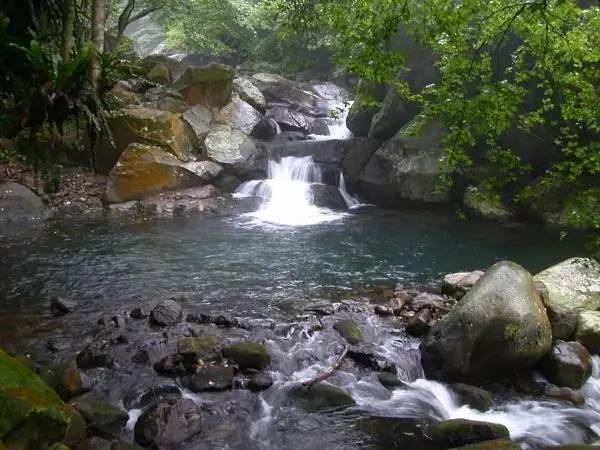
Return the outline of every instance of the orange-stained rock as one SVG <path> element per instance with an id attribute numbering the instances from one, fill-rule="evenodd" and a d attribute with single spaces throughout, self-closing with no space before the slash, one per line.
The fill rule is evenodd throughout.
<path id="1" fill-rule="evenodd" d="M 217 177 L 223 169 L 217 164 L 208 161 L 184 163 L 171 154 L 159 147 L 141 144 L 131 144 L 123 153 L 121 157 L 109 175 L 104 199 L 106 203 L 121 203 L 133 200 L 141 200 L 164 192 L 168 192 L 189 187 L 201 186 Z"/>
<path id="2" fill-rule="evenodd" d="M 184 161 L 188 161 L 194 152 L 197 144 L 194 132 L 189 125 L 174 113 L 143 107 L 134 107 L 118 111 L 109 120 L 114 136 L 115 145 L 113 149 L 109 142 L 104 142 L 103 148 L 98 152 L 98 170 L 102 173 L 108 173 L 128 146 L 133 143 L 141 143 L 160 147 Z"/>
<path id="3" fill-rule="evenodd" d="M 214 63 L 205 66 L 188 68 L 176 83 L 174 87 L 182 94 L 190 105 L 203 105 L 211 108 L 215 107 L 218 108 L 223 107 L 230 103 L 233 89 L 234 69 L 226 65 Z"/>

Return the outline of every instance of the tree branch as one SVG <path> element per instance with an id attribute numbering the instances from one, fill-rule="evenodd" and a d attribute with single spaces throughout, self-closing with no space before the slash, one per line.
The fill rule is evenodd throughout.
<path id="1" fill-rule="evenodd" d="M 125 25 L 125 27 L 130 24 L 135 22 L 147 16 L 152 13 L 157 11 L 163 8 L 164 4 L 159 6 L 149 7 L 130 17 Z M 109 32 L 113 32 L 118 31 L 119 26 L 118 25 L 108 30 Z"/>
<path id="2" fill-rule="evenodd" d="M 303 386 L 309 388 L 318 383 L 324 381 L 330 377 L 338 370 L 346 356 L 350 347 L 346 345 L 343 351 L 340 355 L 336 361 L 333 366 L 332 366 L 324 373 L 320 375 L 313 379 L 303 383 Z"/>

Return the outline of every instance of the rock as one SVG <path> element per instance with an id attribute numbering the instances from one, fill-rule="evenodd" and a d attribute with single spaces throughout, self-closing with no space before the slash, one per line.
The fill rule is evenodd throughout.
<path id="1" fill-rule="evenodd" d="M 161 302 L 151 311 L 149 319 L 152 325 L 165 326 L 174 325 L 182 320 L 182 307 L 177 301 L 170 299 Z"/>
<path id="2" fill-rule="evenodd" d="M 420 346 L 424 370 L 429 377 L 457 381 L 479 380 L 509 375 L 532 366 L 550 350 L 552 337 L 550 326 L 544 307 L 535 288 L 533 279 L 527 271 L 515 263 L 505 261 L 493 265 L 478 282 L 444 319 L 430 329 Z"/>
<path id="3" fill-rule="evenodd" d="M 406 328 L 406 332 L 410 335 L 414 337 L 422 337 L 429 331 L 430 327 L 430 322 L 432 317 L 431 312 L 427 307 L 417 312 L 417 314 L 409 319 Z"/>
<path id="4" fill-rule="evenodd" d="M 313 203 L 315 206 L 338 210 L 346 210 L 348 209 L 347 205 L 338 188 L 333 186 L 320 183 L 315 183 L 310 186 L 310 191 L 313 199 Z"/>
<path id="5" fill-rule="evenodd" d="M 467 444 L 498 439 L 510 439 L 510 435 L 508 429 L 503 425 L 493 423 L 474 421 L 463 419 L 452 419 L 439 422 L 433 425 L 429 431 L 429 436 L 435 441 L 442 442 L 448 444 Z"/>
<path id="6" fill-rule="evenodd" d="M 414 311 L 419 311 L 422 309 L 426 308 L 434 310 L 437 309 L 444 308 L 446 300 L 441 296 L 434 294 L 425 292 L 417 295 L 413 300 L 411 306 Z"/>
<path id="7" fill-rule="evenodd" d="M 246 78 L 236 78 L 233 82 L 234 91 L 238 94 L 241 99 L 249 104 L 258 111 L 264 114 L 266 110 L 266 100 L 262 93 L 252 82 L 252 81 Z"/>
<path id="8" fill-rule="evenodd" d="M 268 108 L 265 114 L 265 119 L 275 121 L 280 129 L 286 132 L 292 132 L 301 133 L 301 140 L 307 140 L 308 129 L 314 118 L 309 115 L 300 112 L 285 106 L 273 105 Z"/>
<path id="9" fill-rule="evenodd" d="M 114 442 L 111 446 L 111 450 L 139 450 L 139 447 L 133 444 L 125 442 L 119 441 L 118 442 Z"/>
<path id="10" fill-rule="evenodd" d="M 359 326 L 356 321 L 352 320 L 343 320 L 335 323 L 333 327 L 350 345 L 357 345 L 363 341 L 363 337 L 362 332 Z"/>
<path id="11" fill-rule="evenodd" d="M 163 84 L 167 84 L 171 82 L 171 76 L 169 67 L 165 64 L 159 63 L 152 68 L 148 74 L 148 79 L 156 83 Z"/>
<path id="12" fill-rule="evenodd" d="M 111 352 L 100 342 L 92 342 L 86 346 L 83 350 L 78 353 L 76 358 L 77 366 L 82 369 L 88 369 L 100 367 L 112 367 L 114 362 L 114 358 Z"/>
<path id="13" fill-rule="evenodd" d="M 545 377 L 554 384 L 561 387 L 568 387 L 574 389 L 580 389 L 592 374 L 592 357 L 583 345 L 578 342 L 568 342 L 558 341 L 551 350 L 540 362 L 540 367 Z"/>
<path id="14" fill-rule="evenodd" d="M 126 411 L 101 401 L 94 399 L 87 395 L 75 399 L 73 407 L 82 415 L 86 422 L 89 429 L 98 435 L 105 438 L 109 438 L 117 436 L 127 423 L 128 419 L 128 415 Z"/>
<path id="15" fill-rule="evenodd" d="M 142 66 L 149 74 L 156 66 L 161 65 L 167 67 L 169 74 L 170 81 L 180 75 L 183 70 L 181 66 L 181 62 L 176 59 L 163 54 L 152 54 L 143 59 Z"/>
<path id="16" fill-rule="evenodd" d="M 216 392 L 231 389 L 233 385 L 233 367 L 215 366 L 209 366 L 198 369 L 187 381 L 187 385 L 190 390 L 197 393 L 204 392 Z"/>
<path id="17" fill-rule="evenodd" d="M 300 384 L 291 388 L 288 393 L 288 397 L 291 403 L 309 412 L 321 412 L 339 410 L 355 405 L 355 402 L 350 394 L 338 387 L 325 382 L 320 382 L 308 388 Z"/>
<path id="18" fill-rule="evenodd" d="M 279 126 L 275 120 L 271 118 L 265 118 L 263 117 L 255 126 L 252 133 L 252 136 L 258 139 L 268 140 L 273 138 L 278 135 L 279 130 Z"/>
<path id="19" fill-rule="evenodd" d="M 379 108 L 372 104 L 383 101 L 385 94 L 385 88 L 383 85 L 370 82 L 366 80 L 360 80 L 356 90 L 356 95 L 355 100 L 348 114 L 346 121 L 346 126 L 355 136 L 362 137 L 368 136 L 372 120 Z"/>
<path id="20" fill-rule="evenodd" d="M 549 397 L 574 404 L 575 405 L 582 405 L 586 403 L 585 398 L 583 394 L 579 391 L 566 387 L 558 387 L 553 385 L 549 385 L 544 388 L 543 394 Z"/>
<path id="21" fill-rule="evenodd" d="M 309 125 L 307 130 L 308 134 L 316 135 L 321 136 L 330 136 L 330 131 L 328 123 L 323 119 L 316 119 Z"/>
<path id="22" fill-rule="evenodd" d="M 158 382 L 150 387 L 140 384 L 134 380 L 130 390 L 126 393 L 123 399 L 124 407 L 129 410 L 132 409 L 146 409 L 151 406 L 161 403 L 173 403 L 182 398 L 181 388 L 179 382 L 172 381 L 162 382 Z"/>
<path id="23" fill-rule="evenodd" d="M 241 370 L 253 369 L 258 370 L 263 370 L 271 363 L 271 357 L 263 343 L 248 341 L 244 341 L 225 347 L 222 352 L 224 357 L 236 364 Z"/>
<path id="24" fill-rule="evenodd" d="M 144 313 L 141 308 L 134 308 L 134 309 L 130 311 L 130 317 L 134 320 L 142 320 L 146 318 L 146 316 Z"/>
<path id="25" fill-rule="evenodd" d="M 68 363 L 53 364 L 50 368 L 44 370 L 41 375 L 44 380 L 51 388 L 55 390 L 64 401 L 67 401 L 77 396 L 82 394 L 88 390 L 85 382 L 84 377 L 74 364 Z"/>
<path id="26" fill-rule="evenodd" d="M 136 442 L 144 446 L 161 449 L 175 448 L 191 438 L 199 434 L 202 429 L 202 408 L 190 399 L 182 399 L 171 405 L 167 404 L 161 404 L 144 412 L 135 425 L 134 432 Z"/>
<path id="27" fill-rule="evenodd" d="M 210 108 L 226 106 L 231 100 L 233 87 L 234 71 L 232 67 L 222 64 L 212 63 L 205 66 L 199 67 L 189 67 L 174 85 L 174 88 L 182 94 L 190 105 L 203 105 Z"/>
<path id="28" fill-rule="evenodd" d="M 111 442 L 105 439 L 95 436 L 84 439 L 76 446 L 75 450 L 111 450 Z"/>
<path id="29" fill-rule="evenodd" d="M 566 340 L 572 340 L 577 324 L 577 316 L 581 311 L 600 310 L 600 263 L 592 259 L 580 258 L 573 258 L 562 262 L 543 271 L 535 276 L 535 281 L 541 281 L 547 287 L 549 297 L 547 306 L 555 339 Z"/>
<path id="30" fill-rule="evenodd" d="M 50 304 L 51 310 L 55 315 L 65 315 L 70 313 L 74 310 L 76 306 L 75 302 L 67 300 L 63 298 L 59 297 L 53 297 Z"/>
<path id="31" fill-rule="evenodd" d="M 64 436 L 71 419 L 70 409 L 49 386 L 28 367 L 22 362 L 10 356 L 0 349 L 0 441 L 12 449 L 11 442 L 31 438 L 37 434 L 42 442 L 53 442 L 60 441 Z"/>
<path id="32" fill-rule="evenodd" d="M 148 108 L 136 107 L 119 110 L 108 120 L 114 135 L 115 145 L 114 149 L 108 142 L 98 153 L 98 169 L 105 174 L 109 172 L 117 162 L 127 147 L 131 144 L 143 144 L 160 147 L 182 161 L 189 161 L 195 152 L 197 144 L 195 135 L 191 127 L 177 115 L 171 112 Z"/>
<path id="33" fill-rule="evenodd" d="M 208 161 L 183 163 L 175 157 L 160 148 L 141 144 L 131 144 L 123 153 L 119 161 L 111 171 L 108 178 L 104 199 L 107 203 L 122 203 L 134 200 L 141 200 L 161 193 L 199 186 L 203 185 L 217 177 L 222 171 L 221 167 Z"/>
<path id="34" fill-rule="evenodd" d="M 230 169 L 237 175 L 243 177 L 249 172 L 255 169 L 254 164 L 258 154 L 258 150 L 251 138 L 244 134 L 240 131 L 225 125 L 220 125 L 213 128 L 208 134 L 205 139 L 206 157 L 211 160 Z"/>
<path id="35" fill-rule="evenodd" d="M 137 203 L 136 208 L 138 212 L 149 215 L 154 215 L 163 217 L 178 216 L 183 216 L 195 213 L 207 211 L 215 211 L 218 207 L 217 196 L 218 192 L 214 186 L 210 185 L 200 187 L 184 189 L 171 192 L 163 193 L 149 197 Z M 215 164 L 206 161 L 204 163 Z"/>
<path id="36" fill-rule="evenodd" d="M 165 111 L 177 114 L 182 114 L 186 112 L 189 108 L 189 106 L 184 100 L 171 97 L 172 96 L 167 96 L 151 102 L 144 103 L 143 105 L 144 107 L 158 110 Z"/>
<path id="37" fill-rule="evenodd" d="M 382 372 L 378 374 L 378 379 L 381 384 L 387 388 L 392 390 L 399 387 L 402 387 L 404 384 L 397 376 L 389 372 Z"/>
<path id="38" fill-rule="evenodd" d="M 394 315 L 394 310 L 390 307 L 385 306 L 381 305 L 376 305 L 374 309 L 375 314 L 385 317 Z"/>
<path id="39" fill-rule="evenodd" d="M 206 362 L 215 361 L 220 358 L 221 342 L 212 337 L 193 337 L 189 338 L 184 338 L 177 341 L 177 353 L 182 356 L 183 360 L 186 364 L 198 364 L 199 361 Z"/>
<path id="40" fill-rule="evenodd" d="M 445 134 L 445 128 L 441 123 L 433 121 L 426 124 L 418 135 L 410 135 L 412 123 L 407 125 L 375 152 L 362 171 L 359 180 L 359 193 L 375 204 L 386 206 L 399 206 L 407 202 L 439 203 L 448 200 L 447 196 L 436 193 L 440 174 L 440 163 L 443 153 L 443 138 Z"/>
<path id="41" fill-rule="evenodd" d="M 19 223 L 31 221 L 37 221 L 47 219 L 50 215 L 50 211 L 40 198 L 25 186 L 11 182 L 0 182 L 0 224 L 5 223 Z"/>
<path id="42" fill-rule="evenodd" d="M 389 139 L 395 135 L 403 126 L 414 118 L 419 110 L 418 106 L 409 102 L 393 88 L 390 88 L 385 96 L 380 110 L 373 116 L 368 133 L 369 137 L 374 139 L 385 140 Z"/>
<path id="43" fill-rule="evenodd" d="M 461 404 L 466 404 L 473 408 L 477 409 L 484 412 L 490 409 L 492 405 L 492 395 L 486 390 L 473 386 L 461 383 L 454 383 L 451 387 L 454 392 L 458 395 Z"/>
<path id="44" fill-rule="evenodd" d="M 600 311 L 585 311 L 579 314 L 575 335 L 575 339 L 584 345 L 589 352 L 593 354 L 600 354 Z"/>
<path id="45" fill-rule="evenodd" d="M 442 287 L 442 293 L 461 299 L 484 274 L 484 272 L 478 270 L 471 272 L 463 272 L 448 274 L 443 278 Z"/>
<path id="46" fill-rule="evenodd" d="M 518 444 L 508 439 L 495 439 L 493 440 L 485 441 L 480 443 L 463 446 L 457 448 L 452 449 L 454 450 L 521 450 L 521 446 Z"/>
<path id="47" fill-rule="evenodd" d="M 213 116 L 210 110 L 206 107 L 202 105 L 197 105 L 183 112 L 183 118 L 192 128 L 197 138 L 199 143 L 203 144 L 206 137 L 213 125 Z"/>
<path id="48" fill-rule="evenodd" d="M 349 347 L 347 355 L 349 359 L 352 359 L 355 363 L 367 368 L 374 370 L 382 370 L 387 366 L 387 362 L 377 354 L 377 348 L 374 344 L 363 343 Z"/>
<path id="49" fill-rule="evenodd" d="M 150 352 L 146 349 L 140 349 L 131 357 L 131 361 L 137 364 L 145 365 L 150 363 L 152 357 L 151 356 Z"/>
<path id="50" fill-rule="evenodd" d="M 262 114 L 249 104 L 242 100 L 236 95 L 234 95 L 230 103 L 215 113 L 214 118 L 215 122 L 220 125 L 224 125 L 240 131 L 247 135 L 252 135 L 256 126 L 260 123 L 263 118 Z"/>
<path id="51" fill-rule="evenodd" d="M 87 435 L 87 425 L 85 420 L 79 412 L 73 408 L 70 408 L 71 418 L 64 435 L 63 439 L 63 443 L 71 447 L 74 447 L 85 439 Z"/>
<path id="52" fill-rule="evenodd" d="M 253 375 L 248 384 L 248 389 L 253 392 L 260 392 L 269 389 L 273 384 L 273 380 L 271 376 L 264 372 L 260 372 L 254 375 Z"/>
<path id="53" fill-rule="evenodd" d="M 184 375 L 188 373 L 193 372 L 194 368 L 189 366 L 185 364 L 182 356 L 178 354 L 172 354 L 174 355 L 169 355 L 161 359 L 161 360 L 154 364 L 154 370 L 161 375 L 174 377 L 177 376 Z"/>
<path id="54" fill-rule="evenodd" d="M 353 138 L 354 145 L 352 145 L 344 156 L 342 163 L 342 170 L 347 181 L 351 186 L 355 186 L 359 183 L 362 171 L 377 150 L 381 147 L 382 143 L 373 139 L 361 138 Z"/>
<path id="55" fill-rule="evenodd" d="M 465 191 L 463 199 L 463 204 L 468 211 L 481 218 L 490 220 L 501 221 L 507 221 L 512 219 L 516 216 L 512 211 L 505 206 L 499 194 L 487 192 L 484 189 L 470 186 Z"/>

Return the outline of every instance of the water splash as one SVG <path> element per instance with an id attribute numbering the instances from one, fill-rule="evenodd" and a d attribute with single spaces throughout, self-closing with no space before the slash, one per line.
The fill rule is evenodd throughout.
<path id="1" fill-rule="evenodd" d="M 332 111 L 335 111 L 337 117 L 331 117 L 323 120 L 327 122 L 329 130 L 329 136 L 312 134 L 308 136 L 314 140 L 344 140 L 352 138 L 353 134 L 346 126 L 346 119 L 353 103 L 353 102 L 341 103 L 332 103 Z"/>
<path id="2" fill-rule="evenodd" d="M 346 204 L 349 209 L 355 209 L 365 205 L 361 203 L 358 199 L 350 194 L 347 190 L 344 174 L 340 172 L 339 185 L 339 189 L 340 193 Z"/>

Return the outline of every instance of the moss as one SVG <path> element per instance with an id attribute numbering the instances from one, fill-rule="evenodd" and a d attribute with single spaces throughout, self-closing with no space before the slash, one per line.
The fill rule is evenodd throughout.
<path id="1" fill-rule="evenodd" d="M 242 370 L 249 369 L 264 370 L 271 361 L 271 357 L 263 343 L 244 341 L 229 346 L 223 349 L 223 356 L 238 365 Z"/>
<path id="2" fill-rule="evenodd" d="M 354 345 L 361 343 L 363 339 L 362 331 L 358 325 L 354 320 L 344 320 L 338 322 L 334 324 L 334 328 L 349 344 Z"/>

